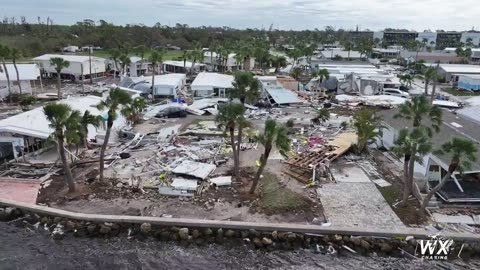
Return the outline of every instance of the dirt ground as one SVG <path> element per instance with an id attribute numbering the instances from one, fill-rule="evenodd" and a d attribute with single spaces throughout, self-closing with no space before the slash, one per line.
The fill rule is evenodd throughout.
<path id="1" fill-rule="evenodd" d="M 96 214 L 131 215 L 176 217 L 206 219 L 263 222 L 284 222 L 305 224 L 311 222 L 314 217 L 322 218 L 323 214 L 320 204 L 312 200 L 311 204 L 316 206 L 311 209 L 305 209 L 297 211 L 291 211 L 281 214 L 267 215 L 258 204 L 257 198 L 246 195 L 250 183 L 236 183 L 231 187 L 211 187 L 201 194 L 194 197 L 171 197 L 161 196 L 156 189 L 145 189 L 144 193 L 138 190 L 133 190 L 129 188 L 118 188 L 110 184 L 102 184 L 95 182 L 93 184 L 77 183 L 77 191 L 73 194 L 67 194 L 63 176 L 55 176 L 47 188 L 42 189 L 38 197 L 37 203 L 46 204 L 52 207 L 77 212 Z"/>

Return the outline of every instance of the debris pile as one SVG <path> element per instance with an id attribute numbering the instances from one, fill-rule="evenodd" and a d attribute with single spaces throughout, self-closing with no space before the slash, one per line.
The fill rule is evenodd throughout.
<path id="1" fill-rule="evenodd" d="M 115 160 L 108 167 L 106 173 L 113 179 L 118 179 L 117 187 L 137 188 L 142 191 L 146 188 L 157 189 L 161 195 L 172 196 L 191 196 L 201 191 L 210 184 L 207 179 L 219 165 L 228 161 L 226 155 L 231 151 L 223 137 L 223 132 L 219 130 L 213 121 L 201 121 L 190 125 L 184 132 L 179 133 L 180 125 L 171 126 L 156 132 L 142 135 L 136 134 L 134 138 L 123 143 L 112 150 L 110 156 Z M 215 178 L 212 183 L 218 186 L 226 186 L 231 185 L 231 177 L 225 176 Z"/>

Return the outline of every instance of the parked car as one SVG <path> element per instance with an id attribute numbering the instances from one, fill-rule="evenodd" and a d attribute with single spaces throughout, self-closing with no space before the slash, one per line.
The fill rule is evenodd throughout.
<path id="1" fill-rule="evenodd" d="M 184 108 L 178 107 L 168 107 L 170 108 L 166 108 L 158 112 L 155 116 L 155 117 L 160 118 L 164 117 L 171 118 L 183 118 L 187 117 L 187 114 Z"/>
<path id="2" fill-rule="evenodd" d="M 388 88 L 384 89 L 382 89 L 384 90 L 380 93 L 384 95 L 389 95 L 401 97 L 406 98 L 410 98 L 410 94 L 406 92 L 402 91 L 398 89 Z"/>

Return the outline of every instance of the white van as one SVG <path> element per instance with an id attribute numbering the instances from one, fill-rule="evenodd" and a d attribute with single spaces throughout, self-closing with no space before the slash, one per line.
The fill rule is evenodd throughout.
<path id="1" fill-rule="evenodd" d="M 390 88 L 384 88 L 381 93 L 381 94 L 385 95 L 389 95 L 401 97 L 406 98 L 410 98 L 410 94 L 406 92 L 402 91 L 398 89 Z"/>

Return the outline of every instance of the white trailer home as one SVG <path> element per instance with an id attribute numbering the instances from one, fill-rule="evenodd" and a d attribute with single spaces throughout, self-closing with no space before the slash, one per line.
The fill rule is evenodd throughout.
<path id="1" fill-rule="evenodd" d="M 52 144 L 46 142 L 53 131 L 43 111 L 43 107 L 37 107 L 37 108 L 0 120 L 0 158 L 15 159 L 23 155 L 27 155 L 27 153 L 40 152 L 49 148 Z M 101 116 L 102 121 L 99 128 L 88 126 L 88 140 L 99 139 L 103 139 L 106 129 L 106 125 L 107 111 L 99 111 L 96 107 L 103 99 L 96 96 L 85 96 L 81 97 L 77 97 L 67 98 L 58 102 L 69 105 L 73 110 L 78 110 L 83 114 L 87 109 L 92 115 Z M 116 134 L 119 130 L 126 125 L 126 120 L 119 112 L 113 126 L 112 134 Z"/>
<path id="2" fill-rule="evenodd" d="M 191 85 L 191 89 L 195 96 L 205 96 L 214 95 L 217 97 L 229 97 L 229 91 L 233 88 L 234 76 L 230 75 L 221 74 L 215 73 L 209 73 L 203 72 L 199 73 Z"/>
<path id="3" fill-rule="evenodd" d="M 40 75 L 40 71 L 36 64 L 17 64 L 17 67 L 20 81 L 17 81 L 17 77 L 15 68 L 13 64 L 6 64 L 6 68 L 8 72 L 10 80 L 11 92 L 14 93 L 20 93 L 19 83 L 23 94 L 32 94 L 32 83 L 35 88 L 35 80 L 37 80 Z M 9 95 L 8 88 L 8 84 L 5 70 L 4 72 L 0 72 L 0 98 L 4 98 Z"/>
<path id="4" fill-rule="evenodd" d="M 53 58 L 62 58 L 70 63 L 69 67 L 62 69 L 61 74 L 62 78 L 74 80 L 79 79 L 83 76 L 86 78 L 90 78 L 90 75 L 95 78 L 96 77 L 103 76 L 106 71 L 106 59 L 92 56 L 68 55 L 46 54 L 32 59 L 40 67 L 42 74 L 46 74 L 48 76 L 56 76 L 56 72 L 55 67 L 50 64 L 50 60 Z"/>

